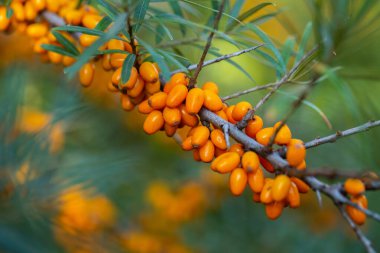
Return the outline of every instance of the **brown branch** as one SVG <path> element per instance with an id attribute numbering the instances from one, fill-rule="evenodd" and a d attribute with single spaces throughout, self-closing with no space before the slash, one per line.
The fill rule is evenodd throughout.
<path id="1" fill-rule="evenodd" d="M 223 12 L 226 1 L 227 0 L 223 0 L 219 8 L 219 10 L 217 16 L 215 17 L 213 29 L 209 36 L 203 52 L 199 62 L 193 76 L 191 78 L 189 83 L 189 87 L 192 88 L 196 84 L 198 76 L 201 71 L 203 67 L 203 64 L 209 49 L 211 46 L 212 41 L 216 30 L 218 30 L 218 26 Z"/>

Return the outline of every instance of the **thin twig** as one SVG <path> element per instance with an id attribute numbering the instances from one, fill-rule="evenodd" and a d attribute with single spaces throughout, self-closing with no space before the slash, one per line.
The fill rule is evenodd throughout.
<path id="1" fill-rule="evenodd" d="M 275 87 L 277 85 L 277 81 L 276 83 L 271 83 L 264 85 L 256 86 L 252 88 L 237 92 L 227 96 L 223 97 L 222 100 L 225 101 L 242 96 L 243 95 L 251 93 L 257 91 L 266 89 Z"/>
<path id="2" fill-rule="evenodd" d="M 171 41 L 169 42 L 157 45 L 158 48 L 172 48 L 174 47 L 183 45 L 199 41 L 199 37 L 193 37 L 195 38 L 191 38 L 180 40 Z"/>
<path id="3" fill-rule="evenodd" d="M 230 147 L 229 131 L 229 129 L 228 125 L 224 125 L 223 128 L 224 136 L 226 143 L 227 149 L 231 148 Z"/>
<path id="4" fill-rule="evenodd" d="M 194 87 L 197 81 L 197 79 L 203 67 L 203 64 L 209 49 L 211 46 L 212 41 L 216 30 L 218 30 L 219 23 L 223 12 L 226 1 L 227 0 L 223 0 L 219 8 L 219 10 L 216 17 L 215 17 L 213 29 L 209 36 L 203 52 L 199 62 L 196 69 L 195 70 L 194 74 L 191 78 L 189 84 L 189 88 Z"/>

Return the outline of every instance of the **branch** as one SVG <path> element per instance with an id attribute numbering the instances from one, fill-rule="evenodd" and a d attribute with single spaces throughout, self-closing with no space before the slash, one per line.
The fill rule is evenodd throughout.
<path id="1" fill-rule="evenodd" d="M 190 88 L 195 86 L 193 85 L 195 85 L 199 74 L 203 67 L 203 64 L 209 49 L 211 46 L 212 41 L 216 30 L 218 30 L 218 26 L 223 12 L 226 1 L 227 0 L 223 0 L 220 6 L 217 16 L 215 17 L 214 24 L 214 28 L 212 32 L 211 32 L 209 36 L 205 47 L 201 57 L 194 74 L 190 80 L 189 85 Z"/>
<path id="2" fill-rule="evenodd" d="M 237 92 L 227 96 L 223 97 L 222 100 L 225 101 L 242 96 L 243 95 L 257 91 L 262 90 L 269 88 L 272 88 L 278 84 L 276 83 L 269 83 L 269 84 L 258 86 L 245 90 Z"/>

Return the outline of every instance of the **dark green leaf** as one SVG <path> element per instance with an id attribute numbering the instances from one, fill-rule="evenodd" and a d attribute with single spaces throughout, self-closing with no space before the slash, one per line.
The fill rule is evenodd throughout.
<path id="1" fill-rule="evenodd" d="M 103 17 L 101 21 L 96 25 L 95 30 L 98 30 L 103 31 L 107 29 L 110 25 L 112 23 L 112 19 L 108 16 L 104 16 L 106 17 Z"/>
<path id="2" fill-rule="evenodd" d="M 77 55 L 81 54 L 80 53 L 73 43 L 70 41 L 64 36 L 60 33 L 56 31 L 52 31 L 52 33 L 60 44 L 69 52 L 77 56 Z"/>
<path id="3" fill-rule="evenodd" d="M 71 26 L 66 26 L 56 27 L 51 30 L 56 31 L 60 31 L 73 32 L 77 32 L 85 34 L 98 36 L 102 36 L 106 33 L 105 32 L 97 30 L 91 29 L 85 27 L 77 26 L 73 26 L 69 25 Z"/>
<path id="4" fill-rule="evenodd" d="M 135 10 L 134 15 L 134 19 L 136 23 L 134 27 L 134 32 L 136 32 L 140 29 L 139 28 L 145 17 L 145 15 L 149 6 L 150 0 L 140 0 Z"/>
<path id="5" fill-rule="evenodd" d="M 292 55 L 294 54 L 295 40 L 292 36 L 285 41 L 285 42 L 281 50 L 282 57 L 284 60 L 285 65 L 287 65 Z"/>
<path id="6" fill-rule="evenodd" d="M 42 44 L 41 47 L 46 50 L 50 51 L 63 55 L 72 57 L 76 57 L 76 55 L 68 51 L 64 48 L 54 45 L 48 44 Z"/>
<path id="7" fill-rule="evenodd" d="M 118 49 L 110 49 L 106 50 L 97 50 L 96 54 L 99 55 L 110 54 L 114 53 L 127 54 L 131 54 L 127 51 Z"/>
<path id="8" fill-rule="evenodd" d="M 310 21 L 306 26 L 298 49 L 298 54 L 297 52 L 295 63 L 297 63 L 303 56 L 305 52 L 305 49 L 307 45 L 307 43 L 311 35 L 312 29 L 312 24 Z"/>
<path id="9" fill-rule="evenodd" d="M 170 5 L 172 10 L 176 15 L 181 17 L 184 18 L 184 17 L 181 7 L 177 1 L 170 1 L 169 4 Z M 180 30 L 183 36 L 184 35 L 186 34 L 186 26 L 180 24 L 179 26 L 180 28 Z"/>
<path id="10" fill-rule="evenodd" d="M 230 17 L 231 16 L 236 18 L 238 16 L 245 1 L 243 0 L 236 0 L 234 5 L 230 13 Z M 234 20 L 235 19 L 229 19 L 227 23 L 227 27 L 231 25 Z"/>
<path id="11" fill-rule="evenodd" d="M 122 66 L 121 81 L 122 83 L 126 83 L 129 79 L 130 78 L 131 70 L 134 64 L 136 59 L 136 55 L 134 54 L 129 54 L 125 60 L 124 61 Z"/>
<path id="12" fill-rule="evenodd" d="M 7 7 L 6 12 L 6 18 L 9 19 L 12 17 L 13 13 L 13 9 L 9 7 Z"/>

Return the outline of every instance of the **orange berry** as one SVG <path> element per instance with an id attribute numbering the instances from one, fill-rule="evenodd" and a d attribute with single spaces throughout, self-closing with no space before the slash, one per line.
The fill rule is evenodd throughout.
<path id="1" fill-rule="evenodd" d="M 134 105 L 131 100 L 131 99 L 128 95 L 124 94 L 121 93 L 120 97 L 121 101 L 121 106 L 123 110 L 128 111 L 132 111 L 134 109 Z"/>
<path id="2" fill-rule="evenodd" d="M 296 168 L 296 169 L 301 171 L 306 169 L 306 162 L 304 159 Z"/>
<path id="3" fill-rule="evenodd" d="M 191 114 L 196 114 L 199 112 L 203 105 L 204 101 L 204 93 L 202 89 L 198 88 L 194 88 L 189 91 L 187 96 L 186 99 L 186 110 Z"/>
<path id="4" fill-rule="evenodd" d="M 234 120 L 232 116 L 232 113 L 235 107 L 235 105 L 232 105 L 228 107 L 225 111 L 226 114 L 229 122 L 233 124 L 235 124 L 238 122 Z"/>
<path id="5" fill-rule="evenodd" d="M 289 143 L 292 137 L 292 136 L 291 132 L 289 128 L 286 124 L 282 126 L 282 127 L 277 134 L 275 138 L 275 143 L 279 145 L 285 145 Z M 282 122 L 277 122 L 274 126 L 274 131 L 278 128 L 280 127 L 281 123 Z"/>
<path id="6" fill-rule="evenodd" d="M 200 148 L 199 149 L 199 153 L 201 161 L 207 163 L 211 162 L 214 157 L 215 148 L 213 143 L 209 140 Z"/>
<path id="7" fill-rule="evenodd" d="M 25 18 L 29 21 L 34 21 L 37 16 L 37 11 L 32 2 L 26 2 L 24 6 Z"/>
<path id="8" fill-rule="evenodd" d="M 10 5 L 13 11 L 13 14 L 16 20 L 21 22 L 25 20 L 25 13 L 24 8 L 21 2 L 12 1 L 11 5 Z M 1 6 L 5 11 L 6 9 L 6 8 L 2 6 Z"/>
<path id="9" fill-rule="evenodd" d="M 103 69 L 107 71 L 112 69 L 111 62 L 110 64 L 111 55 L 109 54 L 105 54 L 104 56 L 103 54 L 102 61 L 102 65 Z"/>
<path id="10" fill-rule="evenodd" d="M 220 93 L 219 92 L 219 89 L 216 83 L 212 82 L 207 82 L 203 84 L 202 88 L 203 90 L 207 90 L 211 91 L 216 94 Z"/>
<path id="11" fill-rule="evenodd" d="M 253 192 L 258 193 L 260 193 L 261 192 L 263 188 L 265 183 L 265 179 L 264 174 L 261 168 L 259 168 L 254 172 L 248 173 L 248 181 L 249 185 Z"/>
<path id="12" fill-rule="evenodd" d="M 145 86 L 144 81 L 139 75 L 137 75 L 137 79 L 133 87 L 132 88 L 127 90 L 127 93 L 130 97 L 135 98 L 142 94 Z"/>
<path id="13" fill-rule="evenodd" d="M 165 122 L 164 128 L 165 132 L 168 137 L 172 137 L 176 132 L 177 128 L 177 126 L 172 126 L 166 123 Z"/>
<path id="14" fill-rule="evenodd" d="M 81 85 L 87 87 L 92 83 L 94 77 L 95 67 L 92 63 L 85 63 L 81 68 L 79 72 L 79 77 Z"/>
<path id="15" fill-rule="evenodd" d="M 363 212 L 352 206 L 348 205 L 347 204 L 346 209 L 347 213 L 354 222 L 358 225 L 362 225 L 365 223 L 366 219 L 366 214 Z M 351 198 L 351 201 L 359 205 L 359 206 L 363 208 L 368 208 L 364 206 L 365 202 L 363 204 L 363 201 L 359 201 L 359 200 L 355 198 Z"/>
<path id="16" fill-rule="evenodd" d="M 272 194 L 273 200 L 277 201 L 281 201 L 285 199 L 288 195 L 290 189 L 291 183 L 291 182 L 288 176 L 284 175 L 279 175 L 274 179 L 272 189 Z"/>
<path id="17" fill-rule="evenodd" d="M 33 0 L 30 2 L 32 2 L 37 11 L 41 11 L 45 9 L 46 7 L 46 0 Z"/>
<path id="18" fill-rule="evenodd" d="M 295 167 L 299 165 L 304 160 L 306 155 L 306 150 L 303 141 L 298 139 L 291 139 L 287 147 L 286 158 L 290 166 Z"/>
<path id="19" fill-rule="evenodd" d="M 186 86 L 182 85 L 176 85 L 168 94 L 166 104 L 169 107 L 173 107 L 171 108 L 177 107 L 185 100 L 188 93 L 188 90 Z"/>
<path id="20" fill-rule="evenodd" d="M 188 151 L 192 149 L 193 149 L 192 143 L 192 139 L 191 136 L 189 136 L 183 141 L 181 146 L 183 150 Z"/>
<path id="21" fill-rule="evenodd" d="M 122 67 L 124 60 L 127 58 L 128 54 L 120 53 L 114 53 L 112 54 L 111 55 L 110 62 L 112 67 L 115 68 L 117 68 Z"/>
<path id="22" fill-rule="evenodd" d="M 48 51 L 48 57 L 49 59 L 52 63 L 57 64 L 61 62 L 63 58 L 63 55 L 60 54 L 52 51 Z"/>
<path id="23" fill-rule="evenodd" d="M 351 197 L 351 201 L 355 203 L 359 203 L 361 204 L 363 208 L 368 208 L 368 201 L 365 195 L 363 193 L 362 195 L 354 196 Z"/>
<path id="24" fill-rule="evenodd" d="M 253 201 L 257 203 L 260 203 L 260 193 L 258 193 L 254 192 L 252 198 Z"/>
<path id="25" fill-rule="evenodd" d="M 94 35 L 85 34 L 81 34 L 79 38 L 79 41 L 82 46 L 87 47 L 91 46 L 99 37 Z"/>
<path id="26" fill-rule="evenodd" d="M 66 12 L 64 16 L 65 16 L 65 20 L 66 20 L 68 24 L 73 25 L 79 25 L 81 22 L 83 14 L 84 13 L 80 10 L 73 9 Z"/>
<path id="27" fill-rule="evenodd" d="M 285 205 L 284 202 L 280 201 L 282 202 L 274 202 L 266 205 L 265 208 L 266 214 L 269 219 L 274 220 L 278 218 L 280 216 Z"/>
<path id="28" fill-rule="evenodd" d="M 365 191 L 365 186 L 363 182 L 359 179 L 350 178 L 346 180 L 344 184 L 344 188 L 347 193 L 353 196 L 356 196 L 364 193 Z"/>
<path id="29" fill-rule="evenodd" d="M 192 134 L 192 144 L 194 148 L 198 148 L 203 146 L 208 140 L 210 135 L 210 132 L 208 128 L 204 126 L 199 126 L 195 128 Z"/>
<path id="30" fill-rule="evenodd" d="M 7 18 L 6 14 L 7 12 L 6 7 L 2 6 L 0 6 L 0 31 L 3 31 L 7 29 L 10 23 L 10 19 Z"/>
<path id="31" fill-rule="evenodd" d="M 262 118 L 257 115 L 255 115 L 253 119 L 249 120 L 245 129 L 245 133 L 250 137 L 252 138 L 256 138 L 256 134 L 261 130 L 263 126 L 263 122 Z"/>
<path id="32" fill-rule="evenodd" d="M 75 63 L 76 59 L 72 57 L 68 56 L 63 56 L 62 62 L 64 66 L 69 66 Z"/>
<path id="33" fill-rule="evenodd" d="M 237 103 L 234 108 L 232 112 L 232 116 L 235 121 L 238 121 L 242 120 L 247 113 L 248 111 L 252 109 L 252 105 L 248 102 L 244 101 Z"/>
<path id="34" fill-rule="evenodd" d="M 101 21 L 102 17 L 96 14 L 94 14 L 88 13 L 90 14 L 85 14 L 82 19 L 82 23 L 84 27 L 91 29 L 94 29 L 99 22 Z M 55 1 L 57 0 L 53 0 Z"/>
<path id="35" fill-rule="evenodd" d="M 183 85 L 187 86 L 189 81 L 189 80 L 186 74 L 184 73 L 176 73 L 171 77 L 169 82 L 164 86 L 164 92 L 169 93 L 175 86 L 179 85 Z"/>
<path id="36" fill-rule="evenodd" d="M 157 110 L 161 110 L 162 109 L 166 106 L 167 94 L 164 92 L 158 92 L 156 93 L 150 97 L 149 96 L 148 102 L 151 107 Z"/>
<path id="37" fill-rule="evenodd" d="M 162 114 L 160 111 L 154 110 L 148 115 L 144 122 L 143 128 L 146 133 L 150 135 L 155 133 L 161 129 L 164 125 L 164 119 Z"/>
<path id="38" fill-rule="evenodd" d="M 217 157 L 227 152 L 227 150 L 223 150 L 216 147 L 215 150 L 215 157 Z"/>
<path id="39" fill-rule="evenodd" d="M 228 121 L 228 119 L 227 115 L 224 110 L 222 110 L 215 112 L 216 116 L 217 114 L 218 116 L 226 121 Z"/>
<path id="40" fill-rule="evenodd" d="M 263 204 L 268 204 L 272 202 L 273 202 L 272 192 L 273 180 L 268 178 L 265 182 L 265 183 L 262 189 L 260 196 L 260 202 L 265 203 Z"/>
<path id="41" fill-rule="evenodd" d="M 46 6 L 47 10 L 48 10 L 55 13 L 58 12 L 59 9 L 61 4 L 60 5 L 60 1 L 54 0 L 46 0 Z"/>
<path id="42" fill-rule="evenodd" d="M 113 81 L 109 81 L 108 83 L 107 81 L 107 90 L 111 92 L 119 92 L 118 86 L 117 88 L 115 85 L 111 82 Z"/>
<path id="43" fill-rule="evenodd" d="M 217 157 L 211 164 L 211 169 L 220 173 L 225 174 L 223 173 L 228 173 L 237 168 L 240 162 L 240 157 L 237 153 L 233 152 L 227 152 Z"/>
<path id="44" fill-rule="evenodd" d="M 262 157 L 260 155 L 259 158 L 260 163 L 268 172 L 273 173 L 275 170 L 273 166 L 269 161 Z"/>
<path id="45" fill-rule="evenodd" d="M 191 127 L 194 127 L 198 125 L 199 124 L 199 120 L 197 116 L 196 115 L 192 115 L 187 112 L 186 107 L 183 103 L 181 106 L 180 104 L 181 120 L 181 124 Z M 166 94 L 165 92 L 164 94 Z"/>
<path id="46" fill-rule="evenodd" d="M 217 129 L 214 129 L 211 133 L 211 140 L 216 147 L 222 150 L 226 150 L 227 148 L 227 146 L 224 134 L 221 130 Z"/>
<path id="47" fill-rule="evenodd" d="M 269 128 L 264 128 L 259 131 L 256 135 L 256 138 L 257 142 L 265 146 L 267 146 L 269 143 L 272 136 L 274 132 L 274 131 L 273 127 L 267 127 Z"/>
<path id="48" fill-rule="evenodd" d="M 126 51 L 130 53 L 134 53 L 133 52 L 132 46 L 127 42 L 124 42 L 124 46 Z"/>
<path id="49" fill-rule="evenodd" d="M 220 111 L 223 107 L 223 103 L 219 96 L 213 92 L 209 90 L 205 90 L 204 93 L 204 106 L 208 109 L 215 112 L 218 111 Z"/>
<path id="50" fill-rule="evenodd" d="M 124 84 L 120 84 L 121 88 L 125 88 L 130 89 L 134 87 L 138 78 L 138 73 L 136 68 L 134 67 L 132 67 L 129 80 L 125 83 Z M 114 73 L 112 77 L 112 81 L 115 85 L 119 85 L 120 81 L 121 83 L 121 77 L 122 69 L 120 66 Z"/>
<path id="51" fill-rule="evenodd" d="M 242 194 L 247 184 L 247 174 L 244 169 L 240 168 L 235 168 L 231 173 L 229 179 L 229 186 L 230 190 L 233 195 L 238 196 Z"/>
<path id="52" fill-rule="evenodd" d="M 299 192 L 302 193 L 306 193 L 308 192 L 310 188 L 305 182 L 300 179 L 295 177 L 292 177 L 290 178 L 292 182 L 296 185 Z"/>
<path id="53" fill-rule="evenodd" d="M 179 109 L 177 108 L 173 108 L 165 107 L 163 111 L 163 116 L 166 123 L 172 126 L 177 126 L 180 124 L 181 120 L 181 114 Z"/>
<path id="54" fill-rule="evenodd" d="M 193 159 L 196 161 L 201 161 L 200 154 L 199 153 L 199 149 L 194 149 L 193 152 Z"/>
<path id="55" fill-rule="evenodd" d="M 258 155 L 254 152 L 250 151 L 246 152 L 245 152 L 242 157 L 242 167 L 248 172 L 254 172 L 259 169 L 260 164 Z"/>
<path id="56" fill-rule="evenodd" d="M 139 104 L 138 107 L 138 111 L 143 114 L 147 114 L 151 113 L 154 109 L 155 108 L 152 108 L 149 104 L 148 100 L 145 100 Z"/>
<path id="57" fill-rule="evenodd" d="M 44 36 L 48 33 L 48 29 L 47 25 L 43 24 L 35 23 L 36 24 L 32 24 L 27 27 L 26 32 L 29 37 L 35 38 L 39 38 Z"/>
<path id="58" fill-rule="evenodd" d="M 150 62 L 145 62 L 140 65 L 139 72 L 142 77 L 145 81 L 153 83 L 157 81 L 159 78 L 159 73 L 156 67 Z"/>
<path id="59" fill-rule="evenodd" d="M 297 187 L 295 183 L 292 182 L 291 184 L 287 198 L 287 202 L 288 202 L 290 207 L 293 208 L 298 208 L 300 205 L 300 195 Z"/>
<path id="60" fill-rule="evenodd" d="M 145 94 L 143 93 L 141 93 L 138 97 L 132 98 L 131 96 L 131 100 L 134 105 L 137 105 L 142 102 L 145 98 Z"/>
<path id="61" fill-rule="evenodd" d="M 124 44 L 124 42 L 120 40 L 114 39 L 110 39 L 112 40 L 109 40 L 107 44 L 107 48 L 110 50 L 123 50 L 125 49 Z"/>
<path id="62" fill-rule="evenodd" d="M 244 153 L 244 149 L 242 145 L 243 144 L 237 143 L 235 144 L 234 144 L 230 147 L 229 152 L 236 152 L 239 156 L 243 156 Z"/>
<path id="63" fill-rule="evenodd" d="M 161 84 L 159 80 L 159 78 L 157 81 L 153 83 L 147 82 L 145 85 L 145 91 L 148 93 L 146 94 L 154 95 L 156 93 L 160 92 L 160 88 Z"/>
<path id="64" fill-rule="evenodd" d="M 44 53 L 47 51 L 41 47 L 44 44 L 49 44 L 49 39 L 45 37 L 42 37 L 38 39 L 35 43 L 33 47 L 33 51 L 37 53 Z"/>

